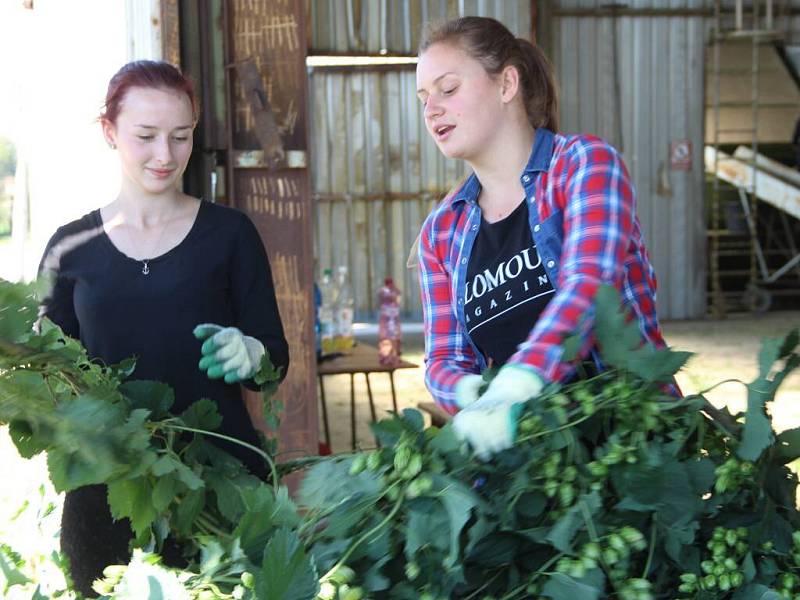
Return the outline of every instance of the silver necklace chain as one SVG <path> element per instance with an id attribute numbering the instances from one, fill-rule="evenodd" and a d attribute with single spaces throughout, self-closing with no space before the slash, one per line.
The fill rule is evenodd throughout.
<path id="1" fill-rule="evenodd" d="M 177 209 L 174 209 L 170 214 L 168 219 L 166 219 L 162 225 L 161 230 L 155 243 L 151 248 L 151 252 L 157 249 L 163 237 L 168 225 L 171 221 L 175 214 L 177 214 Z M 144 276 L 149 275 L 151 271 L 149 264 L 153 259 L 152 255 L 150 258 L 142 259 L 136 259 L 137 261 L 142 263 L 142 269 L 141 271 Z M 128 236 L 128 240 L 132 248 L 136 245 L 132 243 L 133 239 L 129 231 L 125 231 Z"/>

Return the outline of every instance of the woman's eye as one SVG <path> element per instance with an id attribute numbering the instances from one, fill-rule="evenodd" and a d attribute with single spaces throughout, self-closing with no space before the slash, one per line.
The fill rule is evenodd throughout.
<path id="1" fill-rule="evenodd" d="M 174 140 L 178 142 L 184 142 L 188 140 L 188 138 L 186 137 L 173 137 Z"/>
<path id="2" fill-rule="evenodd" d="M 139 135 L 138 138 L 144 141 L 150 141 L 154 139 L 154 136 L 148 135 Z"/>
<path id="3" fill-rule="evenodd" d="M 446 95 L 450 95 L 456 91 L 457 87 L 453 87 L 453 88 L 443 90 L 443 94 Z"/>

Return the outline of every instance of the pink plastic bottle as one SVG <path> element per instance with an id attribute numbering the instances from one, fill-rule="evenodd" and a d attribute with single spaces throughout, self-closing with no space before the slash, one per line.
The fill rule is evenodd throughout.
<path id="1" fill-rule="evenodd" d="M 380 364 L 387 365 L 397 365 L 400 360 L 402 340 L 399 312 L 399 306 L 400 290 L 395 286 L 392 277 L 387 277 L 383 285 L 378 292 L 379 311 L 378 350 Z"/>

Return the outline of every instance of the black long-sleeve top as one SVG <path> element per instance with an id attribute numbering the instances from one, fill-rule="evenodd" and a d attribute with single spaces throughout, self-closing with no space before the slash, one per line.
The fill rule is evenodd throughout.
<path id="1" fill-rule="evenodd" d="M 69 335 L 82 341 L 90 356 L 111 365 L 133 355 L 138 360 L 132 378 L 167 382 L 175 391 L 175 402 L 170 412 L 177 414 L 202 397 L 215 401 L 223 418 L 221 432 L 255 445 L 259 439 L 250 421 L 239 386 L 208 378 L 198 367 L 201 343 L 191 332 L 198 323 L 211 323 L 235 327 L 263 343 L 274 365 L 288 369 L 289 352 L 278 310 L 268 257 L 257 230 L 249 218 L 237 210 L 202 201 L 195 222 L 185 238 L 168 252 L 148 262 L 149 273 L 144 275 L 142 261 L 131 259 L 116 248 L 104 231 L 99 209 L 60 228 L 49 242 L 40 270 L 54 270 L 56 277 L 52 293 L 44 302 L 45 314 Z M 263 473 L 259 460 L 248 450 L 224 443 L 224 447 L 239 457 L 254 470 Z"/>

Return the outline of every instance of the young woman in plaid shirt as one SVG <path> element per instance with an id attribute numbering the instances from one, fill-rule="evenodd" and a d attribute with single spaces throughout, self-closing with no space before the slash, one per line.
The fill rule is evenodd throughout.
<path id="1" fill-rule="evenodd" d="M 444 199 L 425 220 L 420 237 L 419 258 L 426 341 L 426 384 L 439 405 L 452 414 L 456 431 L 482 458 L 512 445 L 515 436 L 517 407 L 540 392 L 546 382 L 564 382 L 575 376 L 577 363 L 593 359 L 593 297 L 600 284 L 614 284 L 639 323 L 642 341 L 661 348 L 664 344 L 656 314 L 656 280 L 635 212 L 635 194 L 627 171 L 618 152 L 598 137 L 558 134 L 556 89 L 549 63 L 538 47 L 516 37 L 494 19 L 464 16 L 427 31 L 420 46 L 416 80 L 427 129 L 444 155 L 465 160 L 473 172 Z M 583 342 L 578 360 L 563 361 L 562 339 L 579 329 Z M 503 365 L 485 393 L 479 397 L 480 373 L 488 364 Z"/>

